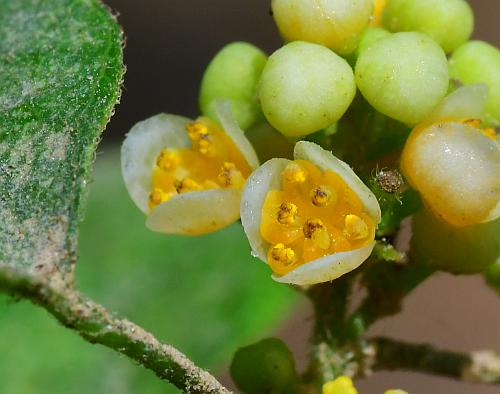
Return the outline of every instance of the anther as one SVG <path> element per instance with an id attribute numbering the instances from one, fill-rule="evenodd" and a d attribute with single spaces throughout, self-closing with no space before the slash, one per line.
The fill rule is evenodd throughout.
<path id="1" fill-rule="evenodd" d="M 208 126 L 201 122 L 191 122 L 186 125 L 186 127 L 189 138 L 194 142 L 196 142 L 200 140 L 204 136 L 208 136 L 209 134 Z"/>
<path id="2" fill-rule="evenodd" d="M 222 185 L 222 186 L 227 187 L 240 188 L 244 186 L 245 180 L 241 172 L 237 168 L 234 163 L 230 162 L 224 162 L 224 163 L 218 176 L 218 179 Z"/>
<path id="3" fill-rule="evenodd" d="M 158 157 L 156 162 L 157 166 L 163 170 L 168 171 L 176 168 L 179 163 L 180 163 L 180 158 L 179 156 L 176 152 L 163 148 Z"/>
<path id="4" fill-rule="evenodd" d="M 202 190 L 202 188 L 197 182 L 190 178 L 185 178 L 181 180 L 176 180 L 174 183 L 177 193 L 183 193 Z"/>
<path id="5" fill-rule="evenodd" d="M 298 209 L 296 205 L 292 203 L 287 203 L 285 202 L 280 205 L 277 216 L 278 216 L 278 222 L 285 225 L 294 223 Z"/>
<path id="6" fill-rule="evenodd" d="M 285 247 L 284 243 L 280 243 L 275 245 L 270 249 L 269 256 L 274 262 L 280 263 L 286 266 L 290 265 L 294 263 L 296 259 L 296 255 L 293 249 Z"/>
<path id="7" fill-rule="evenodd" d="M 313 204 L 320 207 L 324 207 L 330 204 L 335 202 L 336 197 L 334 192 L 332 191 L 330 187 L 323 185 L 315 187 L 311 190 L 310 195 L 311 200 Z"/>
<path id="8" fill-rule="evenodd" d="M 305 182 L 307 177 L 305 172 L 299 164 L 295 163 L 292 162 L 286 166 L 283 172 L 283 176 L 285 181 L 292 183 L 301 183 Z"/>
<path id="9" fill-rule="evenodd" d="M 359 240 L 367 238 L 369 234 L 368 226 L 365 221 L 358 216 L 353 214 L 348 214 L 345 218 L 345 224 L 344 233 L 347 238 L 354 240 Z"/>
<path id="10" fill-rule="evenodd" d="M 149 208 L 153 208 L 162 203 L 170 199 L 172 195 L 159 188 L 154 188 L 152 192 L 149 195 Z"/>
<path id="11" fill-rule="evenodd" d="M 329 248 L 331 243 L 330 237 L 326 227 L 320 219 L 308 219 L 303 228 L 304 236 L 312 240 L 315 245 L 320 248 L 325 250 Z"/>

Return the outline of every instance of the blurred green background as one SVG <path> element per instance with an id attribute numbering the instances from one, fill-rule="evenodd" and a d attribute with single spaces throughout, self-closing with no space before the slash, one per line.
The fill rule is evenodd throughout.
<path id="1" fill-rule="evenodd" d="M 91 185 L 86 218 L 81 227 L 80 244 L 80 259 L 77 266 L 77 282 L 82 291 L 115 312 L 128 318 L 154 333 L 161 340 L 173 344 L 202 366 L 217 374 L 229 360 L 236 348 L 261 338 L 270 333 L 290 310 L 297 298 L 292 290 L 271 280 L 268 268 L 250 255 L 249 246 L 239 223 L 214 234 L 196 238 L 154 234 L 144 226 L 145 217 L 132 203 L 122 182 L 118 149 L 109 147 L 99 154 L 95 168 L 94 181 Z M 16 302 L 0 294 L 0 394 L 117 393 L 162 393 L 177 392 L 175 388 L 157 379 L 153 374 L 114 352 L 98 345 L 91 345 L 60 325 L 44 311 L 26 302 Z"/>

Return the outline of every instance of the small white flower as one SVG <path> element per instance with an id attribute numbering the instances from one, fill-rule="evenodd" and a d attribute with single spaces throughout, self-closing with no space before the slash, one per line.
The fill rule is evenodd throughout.
<path id="1" fill-rule="evenodd" d="M 333 280 L 356 268 L 369 257 L 374 246 L 375 229 L 381 218 L 380 208 L 375 197 L 348 165 L 314 143 L 302 141 L 295 144 L 294 161 L 283 159 L 271 159 L 258 168 L 247 180 L 241 203 L 241 220 L 254 254 L 272 267 L 275 281 L 299 285 L 309 285 Z"/>
<path id="2" fill-rule="evenodd" d="M 410 184 L 419 191 L 427 205 L 435 214 L 454 226 L 464 226 L 491 221 L 500 216 L 500 147 L 494 130 L 482 128 L 481 123 L 485 101 L 487 97 L 487 88 L 483 85 L 468 85 L 457 90 L 446 98 L 428 119 L 414 129 L 407 140 L 401 159 L 401 169 Z"/>
<path id="3" fill-rule="evenodd" d="M 123 144 L 121 153 L 122 171 L 126 186 L 134 202 L 148 216 L 147 225 L 151 230 L 165 233 L 197 235 L 214 231 L 232 223 L 239 218 L 239 208 L 242 189 L 245 180 L 259 163 L 254 150 L 234 120 L 228 102 L 219 102 L 218 113 L 221 128 L 209 118 L 200 118 L 195 121 L 176 115 L 159 114 L 136 124 L 128 134 Z"/>

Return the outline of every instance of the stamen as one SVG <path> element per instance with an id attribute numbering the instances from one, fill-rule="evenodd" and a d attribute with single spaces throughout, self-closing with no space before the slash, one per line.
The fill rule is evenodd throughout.
<path id="1" fill-rule="evenodd" d="M 191 122 L 186 125 L 186 127 L 188 134 L 189 138 L 194 142 L 195 142 L 199 141 L 202 136 L 208 136 L 209 134 L 208 126 L 201 122 L 197 121 L 195 122 Z"/>
<path id="2" fill-rule="evenodd" d="M 359 240 L 364 239 L 369 236 L 369 231 L 368 226 L 365 221 L 358 216 L 353 214 L 348 214 L 345 218 L 345 224 L 344 233 L 347 238 L 354 240 Z"/>
<path id="3" fill-rule="evenodd" d="M 299 164 L 292 162 L 286 166 L 282 174 L 283 174 L 284 180 L 291 183 L 301 183 L 305 182 L 307 178 L 307 174 L 306 173 Z"/>
<path id="4" fill-rule="evenodd" d="M 482 133 L 487 137 L 495 141 L 497 137 L 497 135 L 495 131 L 495 129 L 491 128 L 484 128 L 483 130 L 482 128 Z"/>
<path id="5" fill-rule="evenodd" d="M 278 213 L 278 222 L 285 225 L 294 223 L 298 209 L 296 205 L 292 203 L 288 203 L 284 202 L 280 206 Z"/>
<path id="6" fill-rule="evenodd" d="M 237 168 L 235 164 L 231 162 L 224 162 L 220 174 L 218 175 L 218 179 L 224 187 L 228 187 L 239 188 L 243 187 L 245 180 L 241 172 Z"/>
<path id="7" fill-rule="evenodd" d="M 335 202 L 336 198 L 335 194 L 331 188 L 325 185 L 321 185 L 316 187 L 311 190 L 310 195 L 311 200 L 313 204 L 317 206 L 324 207 L 330 204 Z"/>
<path id="8" fill-rule="evenodd" d="M 183 178 L 185 179 L 175 181 L 174 185 L 178 194 L 183 193 L 202 190 L 202 188 L 197 182 L 190 178 Z"/>
<path id="9" fill-rule="evenodd" d="M 164 202 L 168 200 L 172 197 L 172 193 L 168 193 L 163 190 L 159 188 L 154 188 L 152 192 L 150 193 L 149 198 L 149 208 L 151 209 Z"/>
<path id="10" fill-rule="evenodd" d="M 178 153 L 164 148 L 165 149 L 162 149 L 158 157 L 156 162 L 157 166 L 163 170 L 168 171 L 176 168 L 177 166 L 180 162 L 180 158 Z"/>
<path id="11" fill-rule="evenodd" d="M 293 249 L 285 247 L 284 243 L 280 243 L 270 248 L 269 252 L 269 256 L 268 256 L 271 261 L 276 263 L 280 263 L 286 266 L 290 265 L 294 263 L 296 259 L 296 255 Z"/>
<path id="12" fill-rule="evenodd" d="M 325 250 L 330 247 L 331 241 L 329 234 L 323 222 L 319 219 L 308 219 L 306 223 L 303 228 L 304 236 L 312 240 L 316 246 L 320 248 Z"/>
<path id="13" fill-rule="evenodd" d="M 465 119 L 461 122 L 464 124 L 475 128 L 480 128 L 482 123 L 483 122 L 479 119 L 474 118 L 468 118 L 470 119 Z"/>
<path id="14" fill-rule="evenodd" d="M 215 157 L 216 152 L 208 126 L 201 122 L 192 122 L 187 124 L 186 128 L 188 133 L 188 135 L 192 142 L 193 148 L 199 151 L 203 155 L 209 158 Z"/>

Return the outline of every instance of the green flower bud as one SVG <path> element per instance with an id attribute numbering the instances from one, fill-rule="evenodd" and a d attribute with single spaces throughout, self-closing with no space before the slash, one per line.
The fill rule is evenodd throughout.
<path id="1" fill-rule="evenodd" d="M 497 48 L 485 42 L 479 41 L 470 41 L 457 49 L 452 55 L 449 62 L 450 77 L 456 79 L 465 85 L 479 83 L 483 83 L 487 85 L 489 89 L 489 95 L 486 104 L 486 121 L 494 126 L 500 125 L 500 50 Z"/>
<path id="2" fill-rule="evenodd" d="M 259 49 L 251 44 L 243 42 L 235 42 L 227 45 L 220 51 L 216 55 L 208 66 L 202 79 L 199 98 L 201 110 L 204 115 L 214 119 L 217 118 L 215 102 L 219 99 L 229 100 L 231 104 L 231 109 L 234 117 L 241 128 L 247 129 L 262 117 L 259 104 L 257 100 L 256 87 L 268 57 Z"/>
<path id="3" fill-rule="evenodd" d="M 297 380 L 297 374 L 294 361 L 292 354 L 284 342 L 276 338 L 268 338 L 254 344 L 238 349 L 233 358 L 230 368 L 231 375 L 234 381 L 241 390 L 245 393 L 251 394 L 274 393 L 285 393 L 290 391 Z"/>
<path id="4" fill-rule="evenodd" d="M 427 210 L 423 210 L 413 217 L 413 234 L 411 242 L 411 249 L 417 261 L 424 263 L 441 270 L 456 274 L 473 274 L 481 272 L 496 261 L 500 255 L 500 218 L 490 222 L 463 227 L 456 227 L 446 223 Z"/>

